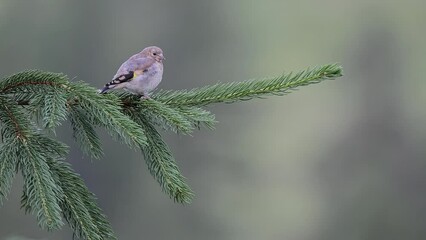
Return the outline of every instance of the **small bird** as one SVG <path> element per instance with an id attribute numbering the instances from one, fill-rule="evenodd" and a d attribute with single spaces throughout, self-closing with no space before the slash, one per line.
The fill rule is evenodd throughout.
<path id="1" fill-rule="evenodd" d="M 124 89 L 132 93 L 140 96 L 144 99 L 149 98 L 149 93 L 155 89 L 158 86 L 162 79 L 163 71 L 163 61 L 165 58 L 161 48 L 154 46 L 144 48 L 140 53 L 138 53 L 132 56 L 121 65 L 111 82 L 107 83 L 104 88 L 99 90 L 101 94 L 105 93 L 112 89 Z"/>

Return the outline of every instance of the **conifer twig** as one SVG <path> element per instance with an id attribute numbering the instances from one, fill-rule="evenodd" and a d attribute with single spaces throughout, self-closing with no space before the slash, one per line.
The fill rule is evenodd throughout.
<path id="1" fill-rule="evenodd" d="M 191 90 L 169 91 L 161 91 L 154 95 L 155 99 L 168 105 L 187 106 L 204 106 L 209 104 L 225 102 L 226 103 L 231 103 L 237 101 L 244 101 L 270 95 L 284 95 L 297 88 L 306 85 L 318 83 L 325 80 L 330 80 L 342 76 L 342 68 L 335 64 L 305 70 L 295 74 L 284 74 L 278 77 L 272 78 L 268 78 L 261 80 L 250 80 L 241 82 L 221 83 L 200 88 L 195 88 Z"/>
<path id="2" fill-rule="evenodd" d="M 89 240 L 116 239 L 112 229 L 106 217 L 96 203 L 95 195 L 88 190 L 80 176 L 64 160 L 68 153 L 68 146 L 46 135 L 45 129 L 52 130 L 68 119 L 71 123 L 74 138 L 84 153 L 96 158 L 101 158 L 103 151 L 95 128 L 102 127 L 112 136 L 132 147 L 141 150 L 149 171 L 167 195 L 175 201 L 181 203 L 191 203 L 194 194 L 180 171 L 171 151 L 156 128 L 189 135 L 197 128 L 204 126 L 212 130 L 216 122 L 214 115 L 202 107 L 207 105 L 221 102 L 228 103 L 273 95 L 283 95 L 297 88 L 342 76 L 342 67 L 335 65 L 326 65 L 294 74 L 287 74 L 274 78 L 231 83 L 218 84 L 190 90 L 160 91 L 153 95 L 151 99 L 142 101 L 136 96 L 126 93 L 117 93 L 101 95 L 93 88 L 82 82 L 70 82 L 65 75 L 37 70 L 28 70 L 3 78 L 0 84 L 0 206 L 9 193 L 14 175 L 20 170 L 24 179 L 23 194 L 20 202 L 25 211 L 36 215 L 39 226 L 48 230 L 60 228 L 63 224 L 62 217 L 68 222 L 76 237 Z"/>

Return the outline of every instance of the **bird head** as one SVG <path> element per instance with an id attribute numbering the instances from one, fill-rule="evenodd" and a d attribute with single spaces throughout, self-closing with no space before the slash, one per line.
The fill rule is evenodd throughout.
<path id="1" fill-rule="evenodd" d="M 143 48 L 142 54 L 148 57 L 150 57 L 154 59 L 158 62 L 162 62 L 165 58 L 163 54 L 163 52 L 161 48 L 155 46 L 151 46 L 144 49 Z"/>

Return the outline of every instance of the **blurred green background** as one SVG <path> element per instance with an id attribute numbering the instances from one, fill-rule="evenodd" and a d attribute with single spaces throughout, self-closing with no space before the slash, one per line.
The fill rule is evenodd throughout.
<path id="1" fill-rule="evenodd" d="M 58 137 L 72 146 L 69 160 L 98 198 L 100 205 L 108 216 L 119 239 L 290 239 L 295 240 L 426 239 L 426 111 L 423 104 L 426 99 L 425 67 L 426 63 L 426 0 L 372 0 L 274 1 L 222 0 L 214 1 L 184 0 L 118 1 L 0 0 L 0 75 L 4 76 L 26 69 L 36 68 L 48 71 L 61 72 L 99 87 L 111 79 L 119 65 L 131 55 L 150 45 L 162 46 L 166 56 L 164 77 L 160 89 L 185 89 L 216 83 L 279 75 L 285 71 L 296 71 L 312 66 L 338 62 L 343 65 L 345 77 L 302 88 L 291 95 L 228 105 L 220 104 L 210 107 L 219 122 L 215 131 L 203 129 L 190 136 L 165 135 L 183 173 L 197 194 L 191 206 L 176 204 L 168 198 L 148 172 L 140 153 L 118 146 L 106 135 L 102 133 L 106 157 L 99 161 L 93 161 L 81 154 L 71 138 L 68 123 L 58 130 Z M 62 230 L 48 233 L 38 229 L 34 215 L 24 215 L 19 203 L 23 180 L 17 175 L 9 198 L 0 209 L 0 239 L 71 239 L 72 233 L 67 225 Z"/>

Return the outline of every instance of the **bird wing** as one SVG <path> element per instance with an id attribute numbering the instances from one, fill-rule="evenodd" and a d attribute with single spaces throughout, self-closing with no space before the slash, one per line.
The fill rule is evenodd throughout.
<path id="1" fill-rule="evenodd" d="M 142 74 L 142 72 L 144 72 L 155 63 L 155 60 L 151 58 L 143 57 L 139 58 L 135 58 L 131 57 L 131 58 L 122 64 L 115 75 L 114 74 L 113 81 L 116 80 L 120 81 L 118 83 L 129 81 L 134 77 L 130 75 L 130 73 L 134 74 L 135 73 L 138 75 Z"/>
<path id="2" fill-rule="evenodd" d="M 114 76 L 112 81 L 104 85 L 106 86 L 101 90 L 101 93 L 105 92 L 110 89 L 115 87 L 120 84 L 130 81 L 136 76 L 140 75 L 147 71 L 149 67 L 150 67 L 155 63 L 155 59 L 143 57 L 139 58 L 134 58 L 134 56 L 132 56 L 132 57 L 122 64 L 115 75 Z"/>

